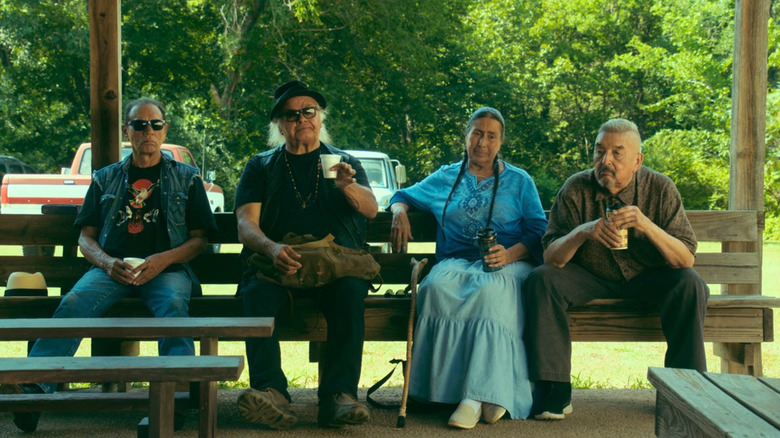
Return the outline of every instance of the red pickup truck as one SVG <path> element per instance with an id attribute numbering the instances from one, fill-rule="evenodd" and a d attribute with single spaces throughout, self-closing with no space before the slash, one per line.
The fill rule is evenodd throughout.
<path id="1" fill-rule="evenodd" d="M 63 168 L 62 174 L 7 174 L 3 177 L 0 189 L 0 214 L 41 214 L 41 207 L 45 205 L 81 205 L 91 180 L 92 166 L 92 153 L 90 143 L 83 143 L 77 151 L 70 168 Z M 212 182 L 208 178 L 204 180 L 204 186 L 213 212 L 224 212 L 224 194 L 222 188 Z M 192 166 L 197 167 L 196 163 L 191 152 L 185 147 L 172 144 L 162 144 L 162 152 L 168 157 Z M 130 144 L 123 144 L 121 151 L 122 159 L 131 153 Z"/>
<path id="2" fill-rule="evenodd" d="M 0 214 L 42 214 L 42 207 L 48 205 L 71 205 L 78 206 L 82 204 L 92 177 L 92 152 L 90 143 L 83 143 L 77 150 L 70 168 L 63 168 L 61 174 L 4 174 L 0 191 Z M 204 187 L 213 212 L 224 212 L 224 194 L 222 188 L 212 182 L 212 178 L 204 178 Z M 162 144 L 162 153 L 175 160 L 196 167 L 196 163 L 192 154 L 186 147 L 172 144 Z M 26 255 L 51 255 L 54 248 L 47 247 L 25 246 L 22 251 Z M 123 159 L 131 153 L 129 142 L 121 147 L 121 158 Z M 215 253 L 220 251 L 220 244 L 207 245 L 206 251 Z"/>

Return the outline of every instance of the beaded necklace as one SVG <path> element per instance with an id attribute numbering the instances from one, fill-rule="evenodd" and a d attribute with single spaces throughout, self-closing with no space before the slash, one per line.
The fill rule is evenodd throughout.
<path id="1" fill-rule="evenodd" d="M 305 199 L 298 190 L 287 156 L 288 152 L 284 151 L 284 158 L 287 169 L 290 176 L 294 192 L 298 202 L 304 211 L 307 207 L 307 203 L 311 204 L 316 201 L 318 194 L 320 171 L 319 157 L 314 167 L 315 173 L 315 188 L 313 193 L 310 192 Z"/>

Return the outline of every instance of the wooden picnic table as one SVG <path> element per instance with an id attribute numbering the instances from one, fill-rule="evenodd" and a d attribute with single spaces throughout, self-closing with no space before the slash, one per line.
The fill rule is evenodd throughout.
<path id="1" fill-rule="evenodd" d="M 85 338 L 152 339 L 163 337 L 192 337 L 200 340 L 200 356 L 218 356 L 218 343 L 220 338 L 269 337 L 274 331 L 274 318 L 252 317 L 197 317 L 175 318 L 135 317 L 106 317 L 104 318 L 28 318 L 0 319 L 0 341 L 15 341 L 42 338 Z M 216 425 L 217 379 L 191 379 L 197 383 L 198 397 L 191 397 L 190 402 L 196 402 L 199 409 L 199 437 L 213 437 L 216 433 Z M 126 402 L 127 407 L 137 405 L 139 401 L 132 394 L 110 402 L 95 396 L 93 400 L 70 401 L 73 406 L 77 405 L 94 409 L 105 409 Z M 90 375 L 93 379 L 110 377 L 114 382 L 123 379 L 128 382 L 137 381 L 134 376 L 119 370 L 106 369 L 106 373 Z M 184 373 L 177 381 L 186 382 L 188 376 Z M 64 379 L 51 382 L 62 382 L 77 381 Z M 50 409 L 57 408 L 53 404 L 49 404 Z M 173 356 L 173 361 L 183 360 Z M 67 393 L 65 399 L 71 396 Z M 22 379 L 16 382 L 26 381 Z"/>
<path id="2" fill-rule="evenodd" d="M 118 374 L 135 381 L 149 381 L 149 407 L 148 432 L 152 438 L 173 438 L 174 420 L 175 383 L 180 382 L 198 382 L 209 385 L 218 380 L 237 380 L 244 367 L 243 356 L 224 356 L 206 355 L 201 356 L 172 356 L 108 357 L 48 357 L 0 358 L 0 383 L 7 384 L 45 382 L 55 383 L 96 379 L 104 380 L 113 378 Z M 16 412 L 17 406 L 26 405 L 27 410 L 51 408 L 51 394 L 0 394 L 0 411 Z M 216 434 L 216 416 L 203 416 L 199 436 L 203 438 L 213 438 Z M 94 402 L 104 402 L 103 394 L 94 394 Z M 75 400 L 60 399 L 55 402 L 70 404 Z M 216 401 L 205 408 L 216 410 Z"/>
<path id="3" fill-rule="evenodd" d="M 133 317 L 104 317 L 102 318 L 30 318 L 0 319 L 0 341 L 15 341 L 42 338 L 69 338 L 73 337 L 141 339 L 153 339 L 163 337 L 192 337 L 200 339 L 200 354 L 205 355 L 218 355 L 218 340 L 222 337 L 233 339 L 251 337 L 270 337 L 274 329 L 274 318 L 252 317 L 197 317 L 175 318 Z"/>
<path id="4" fill-rule="evenodd" d="M 780 378 L 756 377 L 736 374 L 702 373 L 693 370 L 649 367 L 648 378 L 657 390 L 656 415 L 656 436 L 661 437 L 780 437 Z"/>

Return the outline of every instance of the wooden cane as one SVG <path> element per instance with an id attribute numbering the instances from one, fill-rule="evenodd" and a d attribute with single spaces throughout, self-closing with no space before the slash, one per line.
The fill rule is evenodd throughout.
<path id="1" fill-rule="evenodd" d="M 418 280 L 423 269 L 429 260 L 425 258 L 418 262 L 415 258 L 411 258 L 410 263 L 412 267 L 410 286 L 410 296 L 411 300 L 410 307 L 410 314 L 408 322 L 407 335 L 406 360 L 404 367 L 404 381 L 401 404 L 397 421 L 396 428 L 405 428 L 405 423 L 408 396 L 412 353 L 413 334 L 415 319 L 416 303 L 416 299 Z"/>

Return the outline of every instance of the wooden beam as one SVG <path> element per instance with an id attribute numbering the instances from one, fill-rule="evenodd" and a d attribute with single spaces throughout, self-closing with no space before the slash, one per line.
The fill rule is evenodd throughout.
<path id="1" fill-rule="evenodd" d="M 92 168 L 96 170 L 118 161 L 121 138 L 121 56 L 120 52 L 121 30 L 120 0 L 89 0 L 90 56 L 91 116 L 92 127 L 91 131 L 92 145 Z"/>
<path id="2" fill-rule="evenodd" d="M 771 0 L 737 0 L 735 6 L 735 29 L 733 65 L 730 166 L 729 210 L 756 210 L 760 212 L 764 211 L 763 187 L 765 152 L 767 69 L 768 24 Z M 758 229 L 757 243 L 729 244 L 728 250 L 741 250 L 758 252 L 761 258 L 762 229 Z M 732 294 L 761 294 L 760 283 L 755 285 L 729 286 L 724 292 Z"/>

